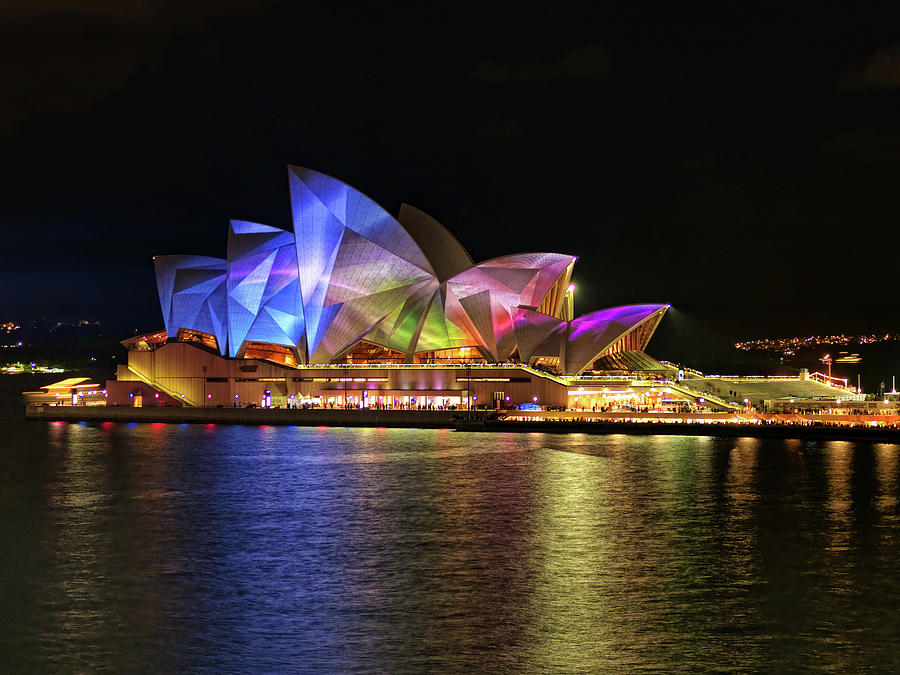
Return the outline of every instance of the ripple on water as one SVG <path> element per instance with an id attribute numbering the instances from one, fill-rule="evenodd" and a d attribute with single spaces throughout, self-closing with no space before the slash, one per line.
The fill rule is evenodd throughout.
<path id="1" fill-rule="evenodd" d="M 819 443 L 812 447 L 790 440 L 657 436 L 458 433 L 442 430 L 222 426 L 21 424 L 4 440 L 3 579 L 0 601 L 0 657 L 9 668 L 39 670 L 129 669 L 147 663 L 152 670 L 449 671 L 486 670 L 546 671 L 861 668 L 894 666 L 898 629 L 892 617 L 900 597 L 894 566 L 898 550 L 898 446 L 882 444 Z"/>

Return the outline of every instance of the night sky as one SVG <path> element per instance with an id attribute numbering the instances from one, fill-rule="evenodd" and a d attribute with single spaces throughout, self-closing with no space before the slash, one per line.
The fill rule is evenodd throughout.
<path id="1" fill-rule="evenodd" d="M 674 308 L 657 335 L 664 341 L 737 338 L 829 331 L 900 330 L 897 264 L 900 247 L 900 17 L 897 3 L 822 2 L 686 3 L 613 2 L 447 4 L 241 3 L 25 0 L 0 3 L 3 96 L 0 100 L 0 225 L 2 232 L 0 319 L 89 318 L 146 331 L 162 326 L 151 259 L 154 254 L 191 253 L 224 256 L 229 217 L 290 227 L 287 163 L 322 170 L 360 189 L 395 214 L 403 200 L 437 217 L 479 261 L 506 253 L 540 250 L 575 254 L 576 313 L 624 303 L 671 302 Z"/>

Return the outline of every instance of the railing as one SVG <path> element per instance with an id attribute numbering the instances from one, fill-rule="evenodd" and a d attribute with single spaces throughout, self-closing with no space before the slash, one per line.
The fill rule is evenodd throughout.
<path id="1" fill-rule="evenodd" d="M 830 386 L 844 389 L 855 392 L 855 388 L 849 387 L 848 384 L 848 379 L 835 377 L 817 372 L 809 374 L 809 378 L 820 383 Z"/>
<path id="2" fill-rule="evenodd" d="M 350 363 L 324 364 L 299 364 L 287 367 L 298 370 L 326 369 L 361 368 L 371 369 L 375 368 L 398 369 L 458 368 L 462 369 L 469 368 L 473 369 L 520 368 L 528 368 L 540 373 L 544 372 L 523 364 L 510 362 L 494 363 L 474 362 L 476 363 L 453 362 L 449 363 Z M 247 360 L 264 360 L 255 357 Z M 272 362 L 283 366 L 284 364 Z"/>
<path id="3" fill-rule="evenodd" d="M 358 363 L 336 364 L 306 364 L 289 366 L 272 361 L 273 364 L 299 371 L 320 370 L 324 369 L 337 371 L 350 370 L 357 368 L 369 370 L 386 369 L 386 370 L 431 369 L 483 370 L 514 369 L 522 370 L 564 385 L 568 385 L 571 379 L 559 376 L 546 372 L 525 364 L 508 362 L 504 363 L 457 363 L 435 364 L 403 364 L 399 363 L 381 364 Z M 251 360 L 263 360 L 261 359 L 247 359 Z"/>
<path id="4" fill-rule="evenodd" d="M 509 364 L 509 367 L 514 367 L 519 368 L 525 371 L 538 376 L 543 377 L 557 383 L 567 386 L 569 385 L 570 381 L 569 379 L 551 374 L 537 369 L 527 365 L 519 364 Z"/>
<path id="5" fill-rule="evenodd" d="M 673 383 L 668 385 L 673 388 L 682 390 L 682 392 L 697 398 L 701 397 L 710 402 L 721 406 L 731 410 L 737 410 L 741 408 L 740 405 L 723 399 L 716 395 L 702 390 L 695 389 L 686 385 L 682 382 Z"/>
<path id="6" fill-rule="evenodd" d="M 633 377 L 626 375 L 579 375 L 569 378 L 569 381 L 574 382 L 583 381 L 587 382 L 606 381 L 634 381 Z M 653 379 L 649 378 L 645 380 L 640 381 L 655 382 L 667 382 L 671 380 L 663 378 Z"/>
<path id="7" fill-rule="evenodd" d="M 765 380 L 766 381 L 797 381 L 801 378 L 798 376 L 763 375 L 702 375 L 703 378 L 708 379 L 740 380 L 755 381 Z"/>
<path id="8" fill-rule="evenodd" d="M 626 382 L 632 387 L 636 386 L 643 387 L 664 387 L 672 389 L 697 399 L 702 397 L 707 401 L 711 403 L 725 408 L 729 410 L 739 410 L 742 406 L 739 404 L 728 401 L 714 394 L 708 392 L 704 390 L 696 389 L 685 384 L 684 381 L 679 382 L 665 379 L 647 380 L 635 380 L 632 378 L 626 378 L 618 377 L 613 379 L 623 383 Z M 606 376 L 590 376 L 590 379 L 586 378 L 571 378 L 570 385 L 577 383 L 577 380 L 584 379 L 589 382 L 600 380 Z"/>
<path id="9" fill-rule="evenodd" d="M 127 366 L 128 370 L 138 377 L 144 383 L 163 392 L 176 400 L 182 400 L 189 405 L 193 406 L 197 406 L 198 404 L 181 393 L 173 390 L 137 370 L 133 365 L 129 364 Z"/>
<path id="10" fill-rule="evenodd" d="M 689 373 L 695 375 L 699 377 L 707 377 L 704 373 L 693 368 L 686 366 L 679 368 L 679 366 L 670 362 L 665 360 L 662 360 L 658 362 L 673 369 L 679 370 L 683 370 L 685 374 Z"/>

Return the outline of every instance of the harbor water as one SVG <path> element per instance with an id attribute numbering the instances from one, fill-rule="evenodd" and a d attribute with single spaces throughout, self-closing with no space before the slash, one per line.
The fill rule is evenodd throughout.
<path id="1" fill-rule="evenodd" d="M 230 672 L 508 672 L 865 670 L 899 668 L 900 445 L 889 444 L 713 437 L 476 433 L 434 429 L 368 429 L 162 424 L 25 422 L 15 396 L 6 395 L 0 428 L 0 666 L 4 672 L 171 671 Z"/>

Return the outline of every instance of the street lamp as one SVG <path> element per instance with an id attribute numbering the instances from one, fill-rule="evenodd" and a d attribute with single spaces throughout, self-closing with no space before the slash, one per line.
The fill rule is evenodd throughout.
<path id="1" fill-rule="evenodd" d="M 832 374 L 832 362 L 833 360 L 830 354 L 825 354 L 819 361 L 827 365 L 828 369 L 828 377 L 830 378 Z"/>
<path id="2" fill-rule="evenodd" d="M 466 362 L 466 391 L 467 411 L 471 412 L 472 409 L 470 391 L 470 364 Z"/>

